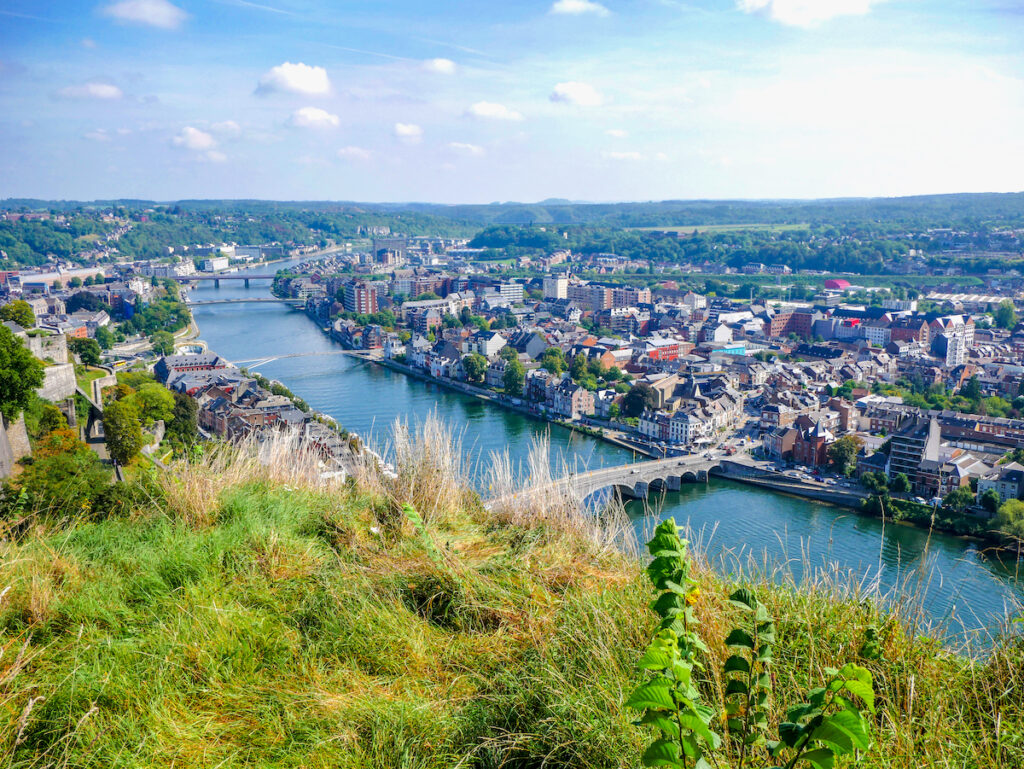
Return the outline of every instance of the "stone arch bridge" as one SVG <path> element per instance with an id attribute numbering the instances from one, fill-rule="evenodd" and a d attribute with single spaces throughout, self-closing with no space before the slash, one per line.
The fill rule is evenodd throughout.
<path id="1" fill-rule="evenodd" d="M 553 482 L 552 486 L 554 490 L 581 500 L 586 500 L 601 492 L 612 492 L 624 499 L 638 499 L 663 491 L 678 491 L 685 483 L 706 483 L 711 474 L 727 476 L 746 475 L 756 471 L 756 464 L 745 453 L 727 457 L 693 455 L 646 461 L 569 475 Z M 523 493 L 539 490 L 526 488 Z M 492 504 L 501 501 L 493 499 Z"/>

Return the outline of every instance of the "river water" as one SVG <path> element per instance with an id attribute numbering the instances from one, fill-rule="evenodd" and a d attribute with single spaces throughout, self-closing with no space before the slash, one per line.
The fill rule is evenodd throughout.
<path id="1" fill-rule="evenodd" d="M 975 543 L 906 526 L 881 523 L 848 510 L 718 479 L 644 502 L 626 506 L 639 538 L 669 514 L 691 527 L 704 552 L 725 572 L 749 569 L 753 560 L 790 573 L 797 579 L 839 574 L 888 591 L 899 585 L 933 622 L 943 623 L 951 634 L 996 627 L 1009 615 L 1019 613 L 1024 599 L 1024 582 L 1016 578 L 1017 563 L 1003 563 Z M 274 360 L 257 368 L 266 377 L 279 380 L 314 408 L 334 417 L 344 427 L 371 439 L 383 439 L 398 416 L 414 422 L 434 413 L 459 430 L 468 460 L 477 467 L 494 451 L 508 451 L 514 461 L 524 462 L 535 436 L 548 435 L 556 462 L 590 468 L 636 461 L 631 451 L 514 413 L 345 355 L 312 355 Z M 341 349 L 302 313 L 281 304 L 240 303 L 195 307 L 194 317 L 209 348 L 235 362 L 299 353 L 323 353 Z M 247 289 L 241 281 L 201 284 L 190 291 L 192 299 L 203 300 L 269 296 L 269 281 L 253 280 Z M 253 268 L 255 274 L 267 274 L 290 263 Z"/>

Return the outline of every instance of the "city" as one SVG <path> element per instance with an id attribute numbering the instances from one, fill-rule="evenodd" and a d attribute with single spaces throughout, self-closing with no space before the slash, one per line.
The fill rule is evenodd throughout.
<path id="1" fill-rule="evenodd" d="M 135 767 L 218 769 L 884 769 L 1024 767 L 1024 15 L 1007 0 L 512 0 L 503 4 L 250 0 L 3 0 L 0 4 L 0 769 Z"/>

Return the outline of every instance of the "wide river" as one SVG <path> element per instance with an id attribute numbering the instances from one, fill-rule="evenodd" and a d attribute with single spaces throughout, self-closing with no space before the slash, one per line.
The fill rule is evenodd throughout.
<path id="1" fill-rule="evenodd" d="M 706 555 L 726 571 L 748 570 L 755 561 L 802 579 L 837 575 L 888 591 L 901 584 L 904 595 L 956 638 L 968 630 L 994 629 L 1024 604 L 1024 580 L 1017 578 L 1018 563 L 1000 561 L 971 542 L 902 525 L 885 524 L 847 510 L 713 478 L 707 485 L 695 484 L 645 504 L 633 502 L 626 506 L 639 537 L 668 515 L 690 526 Z M 524 462 L 535 436 L 548 434 L 554 457 L 576 466 L 617 465 L 635 461 L 632 452 L 556 426 L 552 426 L 345 355 L 312 355 L 279 359 L 259 366 L 259 373 L 282 382 L 316 409 L 330 415 L 346 428 L 383 443 L 390 425 L 399 417 L 415 422 L 434 412 L 460 432 L 468 460 L 477 467 L 494 451 L 508 451 L 514 461 Z M 210 349 L 236 362 L 300 353 L 322 353 L 341 349 L 303 314 L 279 303 L 237 303 L 194 307 L 194 317 Z M 269 281 L 254 280 L 247 289 L 242 282 L 203 283 L 189 291 L 194 300 L 269 297 Z M 268 274 L 290 263 L 254 268 L 255 274 Z"/>

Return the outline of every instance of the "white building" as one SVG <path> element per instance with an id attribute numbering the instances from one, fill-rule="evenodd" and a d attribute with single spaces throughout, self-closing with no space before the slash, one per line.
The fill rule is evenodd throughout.
<path id="1" fill-rule="evenodd" d="M 544 299 L 566 299 L 568 295 L 568 279 L 564 277 L 545 277 L 543 280 L 543 295 Z"/>

